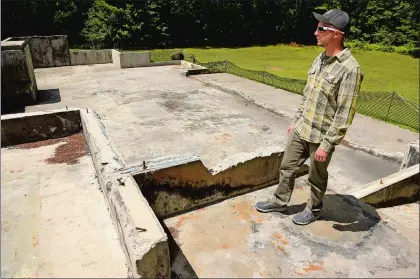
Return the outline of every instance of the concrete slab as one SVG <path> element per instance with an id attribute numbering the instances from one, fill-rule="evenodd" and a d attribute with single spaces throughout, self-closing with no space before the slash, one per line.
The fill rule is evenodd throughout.
<path id="1" fill-rule="evenodd" d="M 265 110 L 244 99 L 207 86 L 201 82 L 185 77 L 186 68 L 181 65 L 140 68 L 121 69 L 112 64 L 38 69 L 36 74 L 40 89 L 60 89 L 61 102 L 26 107 L 26 111 L 34 111 L 67 107 L 87 107 L 95 109 L 110 132 L 111 137 L 126 163 L 130 165 L 162 157 L 192 156 L 198 155 L 206 167 L 210 169 L 225 159 L 240 153 L 251 153 L 263 147 L 282 150 L 287 142 L 286 129 L 290 120 Z M 335 175 L 342 177 L 343 189 L 339 190 L 338 185 L 334 190 L 344 192 L 350 188 L 355 187 L 387 175 L 399 169 L 397 166 L 376 158 L 344 148 L 337 148 L 337 153 L 330 167 L 336 170 Z"/>
<path id="2" fill-rule="evenodd" d="M 256 201 L 273 195 L 274 187 L 239 197 L 190 213 L 165 220 L 168 231 L 177 241 L 169 247 L 164 233 L 145 198 L 141 194 L 128 170 L 162 157 L 192 157 L 197 154 L 206 167 L 222 173 L 226 165 L 233 160 L 241 161 L 245 155 L 266 148 L 275 152 L 284 148 L 287 137 L 284 133 L 289 121 L 241 98 L 213 88 L 209 88 L 202 83 L 185 77 L 186 65 L 123 69 L 112 64 L 36 70 L 44 90 L 55 89 L 60 92 L 59 102 L 49 102 L 26 108 L 26 112 L 58 108 L 73 107 L 89 108 L 81 112 L 84 134 L 88 141 L 98 176 L 119 232 L 125 245 L 124 252 L 128 253 L 128 261 L 138 274 L 144 277 L 163 277 L 169 268 L 168 255 L 170 249 L 176 263 L 172 266 L 173 276 L 187 275 L 205 277 L 318 276 L 353 277 L 395 275 L 401 277 L 418 275 L 418 242 L 402 237 L 403 232 L 394 229 L 399 226 L 389 218 L 390 226 L 380 221 L 379 216 L 371 207 L 357 202 L 351 197 L 334 195 L 330 190 L 327 196 L 323 220 L 302 228 L 291 226 L 291 215 L 260 215 L 252 208 Z M 350 189 L 387 175 L 397 170 L 400 166 L 339 145 L 331 165 L 329 188 L 337 193 L 344 193 Z M 298 212 L 308 197 L 306 176 L 298 181 L 290 214 Z M 76 254 L 87 249 L 84 242 L 70 239 Z M 49 158 L 44 164 L 38 176 L 43 177 L 47 163 L 56 160 Z M 50 233 L 55 237 L 63 236 L 61 228 Z M 103 270 L 107 276 L 125 276 L 106 271 L 107 265 Z M 67 185 L 67 182 L 49 178 L 54 183 Z M 378 263 L 371 260 L 381 256 L 384 260 Z M 102 256 L 111 253 L 97 249 Z M 62 266 L 61 262 L 53 262 L 54 266 Z M 13 253 L 9 250 L 6 255 L 10 258 Z M 108 259 L 118 265 L 118 260 Z M 84 215 L 75 209 L 76 215 Z M 105 243 L 101 239 L 94 244 Z M 54 242 L 54 248 L 62 245 Z M 78 175 L 72 172 L 72 179 Z M 256 262 L 252 267 L 248 262 Z"/>
<path id="3" fill-rule="evenodd" d="M 415 245 L 419 245 L 420 232 L 419 225 L 419 211 L 420 205 L 419 201 L 414 203 L 404 204 L 397 206 L 382 208 L 377 209 L 377 211 L 383 221 L 400 234 L 404 236 L 409 240 Z"/>
<path id="4" fill-rule="evenodd" d="M 413 132 L 360 114 L 356 114 L 354 121 L 349 129 L 345 139 L 351 146 L 377 156 L 386 158 L 400 162 L 402 161 L 406 144 L 418 139 L 418 133 Z M 193 79 L 198 80 L 209 86 L 240 95 L 267 109 L 290 118 L 294 115 L 301 101 L 301 96 L 293 93 L 233 75 L 232 74 L 217 74 L 192 76 Z"/>
<path id="5" fill-rule="evenodd" d="M 100 190 L 92 160 L 86 153 L 81 133 L 65 138 L 44 142 L 39 142 L 23 145 L 26 147 L 1 149 L 1 254 L 2 260 L 1 277 L 39 277 L 46 278 L 71 277 L 76 278 L 99 277 L 122 278 L 128 276 L 128 268 L 118 235 L 107 208 L 103 195 Z M 83 146 L 73 146 L 80 143 Z"/>
<path id="6" fill-rule="evenodd" d="M 359 203 L 350 197 L 337 195 L 332 192 L 327 193 L 322 218 L 318 221 L 302 227 L 294 225 L 291 220 L 293 214 L 302 210 L 309 194 L 309 187 L 305 186 L 305 179 L 298 179 L 296 188 L 288 213 L 284 215 L 279 213 L 263 214 L 254 209 L 255 202 L 266 199 L 273 194 L 274 186 L 225 201 L 202 209 L 164 220 L 168 230 L 173 236 L 171 256 L 174 262 L 172 269 L 172 277 L 179 278 L 196 277 L 213 278 L 222 277 L 226 278 L 239 277 L 247 278 L 286 277 L 303 277 L 320 278 L 343 277 L 387 277 L 399 276 L 398 278 L 419 277 L 419 247 L 396 231 L 383 222 L 373 208 Z"/>

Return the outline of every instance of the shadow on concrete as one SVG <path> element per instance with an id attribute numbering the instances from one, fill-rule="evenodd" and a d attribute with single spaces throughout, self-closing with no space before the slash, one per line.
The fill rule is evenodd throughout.
<path id="1" fill-rule="evenodd" d="M 361 202 L 352 196 L 348 195 L 330 194 L 325 195 L 323 200 L 324 204 L 320 219 L 321 220 L 335 222 L 332 226 L 335 230 L 355 232 L 368 231 L 373 227 L 381 220 L 380 217 L 374 208 Z M 300 204 L 292 205 L 288 207 L 287 212 L 283 213 L 285 215 L 294 215 L 304 210 L 306 206 L 305 202 Z"/>
<path id="2" fill-rule="evenodd" d="M 164 230 L 168 237 L 168 241 L 170 258 L 170 266 L 171 274 L 170 278 L 198 278 L 198 277 L 190 263 L 183 253 L 183 252 L 178 244 L 175 239 L 176 237 L 176 233 L 171 231 L 161 219 L 160 222 Z"/>
<path id="3" fill-rule="evenodd" d="M 22 113 L 26 112 L 26 107 L 41 104 L 51 104 L 61 102 L 61 95 L 59 89 L 49 89 L 45 90 L 38 90 L 38 101 L 34 103 L 25 96 L 24 95 L 12 98 L 2 98 L 1 105 L 1 115 L 7 114 Z"/>
<path id="4" fill-rule="evenodd" d="M 340 195 L 325 195 L 324 200 L 324 210 L 321 218 L 326 221 L 331 221 L 337 223 L 332 226 L 333 228 L 339 231 L 352 231 L 350 232 L 368 231 L 378 223 L 381 219 L 375 208 L 363 203 L 352 196 L 348 195 Z"/>
<path id="5" fill-rule="evenodd" d="M 59 89 L 49 89 L 45 90 L 39 90 L 38 93 L 38 100 L 37 104 L 48 104 L 57 103 L 61 101 L 61 97 Z"/>
<path id="6" fill-rule="evenodd" d="M 20 105 L 16 103 L 13 103 L 5 101 L 2 100 L 1 105 L 1 115 L 18 113 L 22 113 L 25 112 L 25 106 Z"/>

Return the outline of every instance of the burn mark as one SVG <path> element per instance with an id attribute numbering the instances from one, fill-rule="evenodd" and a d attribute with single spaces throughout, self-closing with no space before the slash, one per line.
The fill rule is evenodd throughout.
<path id="1" fill-rule="evenodd" d="M 139 174 L 134 177 L 140 188 L 143 194 L 153 208 L 158 203 L 163 204 L 165 209 L 164 215 L 178 213 L 203 205 L 203 203 L 210 203 L 220 199 L 224 199 L 259 189 L 266 186 L 273 185 L 277 180 L 271 181 L 262 185 L 241 185 L 236 187 L 232 187 L 226 183 L 218 183 L 210 185 L 204 180 L 193 182 L 189 181 L 185 182 L 178 181 L 169 178 L 164 181 L 160 181 L 147 177 L 147 174 Z M 176 207 L 177 212 L 171 212 L 168 208 L 168 201 L 158 200 L 161 193 L 164 193 L 166 197 L 171 197 L 177 206 Z M 183 198 L 189 200 L 191 205 L 186 207 L 175 202 L 177 198 Z"/>

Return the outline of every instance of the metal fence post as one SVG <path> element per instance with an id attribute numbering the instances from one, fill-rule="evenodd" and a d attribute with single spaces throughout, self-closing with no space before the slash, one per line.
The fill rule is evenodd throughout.
<path id="1" fill-rule="evenodd" d="M 389 116 L 390 109 L 391 109 L 394 98 L 396 93 L 394 92 L 396 91 L 393 91 L 392 96 L 388 109 L 387 114 L 385 120 L 387 121 L 389 120 L 388 116 Z"/>

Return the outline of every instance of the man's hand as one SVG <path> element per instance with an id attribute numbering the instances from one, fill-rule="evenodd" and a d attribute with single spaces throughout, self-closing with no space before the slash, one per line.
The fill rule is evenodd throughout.
<path id="1" fill-rule="evenodd" d="M 289 137 L 292 132 L 294 128 L 294 125 L 290 125 L 287 130 L 287 134 Z"/>
<path id="2" fill-rule="evenodd" d="M 325 162 L 328 155 L 329 154 L 320 148 L 318 148 L 316 152 L 314 158 L 315 156 L 315 160 L 321 162 Z"/>

